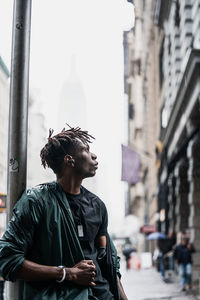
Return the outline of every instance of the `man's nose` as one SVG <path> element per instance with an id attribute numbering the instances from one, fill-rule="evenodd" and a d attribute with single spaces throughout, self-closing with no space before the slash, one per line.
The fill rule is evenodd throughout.
<path id="1" fill-rule="evenodd" d="M 91 153 L 92 159 L 95 160 L 97 159 L 97 155 L 93 153 Z"/>

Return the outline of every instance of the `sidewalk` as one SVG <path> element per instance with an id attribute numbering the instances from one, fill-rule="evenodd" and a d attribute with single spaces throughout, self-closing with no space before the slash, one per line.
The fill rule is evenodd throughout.
<path id="1" fill-rule="evenodd" d="M 156 269 L 152 268 L 143 270 L 132 270 L 126 271 L 123 265 L 122 270 L 122 282 L 128 298 L 128 300 L 170 300 L 168 299 L 177 300 L 193 300 L 197 298 L 187 292 L 182 292 L 179 284 L 176 277 L 175 282 L 167 283 L 163 282 L 161 278 L 160 273 L 158 273 Z"/>

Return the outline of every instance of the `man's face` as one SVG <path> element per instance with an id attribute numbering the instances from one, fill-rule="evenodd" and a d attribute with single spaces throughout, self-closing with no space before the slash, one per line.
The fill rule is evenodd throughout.
<path id="1" fill-rule="evenodd" d="M 97 156 L 94 154 L 90 152 L 90 150 L 89 146 L 84 144 L 81 140 L 78 140 L 76 148 L 76 153 L 77 154 L 73 155 L 74 161 L 75 159 L 74 169 L 77 174 L 82 177 L 82 179 L 89 177 L 93 177 L 96 173 L 96 171 L 98 167 Z"/>
<path id="2" fill-rule="evenodd" d="M 186 239 L 182 239 L 181 241 L 181 245 L 184 246 L 186 246 L 187 242 L 187 240 Z"/>

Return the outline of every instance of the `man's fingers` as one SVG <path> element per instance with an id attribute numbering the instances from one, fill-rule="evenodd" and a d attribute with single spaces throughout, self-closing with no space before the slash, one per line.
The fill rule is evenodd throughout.
<path id="1" fill-rule="evenodd" d="M 92 281 L 94 280 L 95 276 L 95 274 L 93 273 L 89 275 L 91 276 L 90 277 Z"/>
<path id="2" fill-rule="evenodd" d="M 93 282 L 90 282 L 89 285 L 93 287 L 97 285 Z"/>
<path id="3" fill-rule="evenodd" d="M 92 260 L 83 260 L 79 262 L 82 263 L 90 265 L 94 264 Z"/>
<path id="4" fill-rule="evenodd" d="M 91 272 L 95 272 L 96 270 L 96 266 L 94 265 L 88 265 L 87 263 L 88 270 Z"/>
<path id="5" fill-rule="evenodd" d="M 94 262 L 91 260 L 86 260 L 84 261 L 90 265 L 93 265 L 94 267 Z"/>
<path id="6" fill-rule="evenodd" d="M 94 264 L 92 260 L 83 260 L 81 261 L 82 265 L 82 266 L 80 264 L 80 267 L 82 267 L 85 268 L 83 267 L 88 267 L 90 271 L 95 271 L 96 270 L 96 266 Z"/>
<path id="7" fill-rule="evenodd" d="M 95 270 L 96 269 L 91 267 L 90 270 L 90 272 L 94 273 Z"/>

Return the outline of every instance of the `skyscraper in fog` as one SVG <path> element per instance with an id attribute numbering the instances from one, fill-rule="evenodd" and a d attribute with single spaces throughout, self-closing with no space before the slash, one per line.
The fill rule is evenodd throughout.
<path id="1" fill-rule="evenodd" d="M 82 128 L 82 129 L 86 129 L 87 126 L 86 121 L 87 116 L 86 115 L 86 100 L 84 92 L 81 81 L 80 80 L 77 73 L 76 66 L 75 57 L 72 58 L 71 68 L 68 79 L 67 80 L 63 85 L 61 92 L 60 99 L 58 114 L 58 125 L 60 130 L 64 127 L 66 123 L 70 125 L 71 126 L 78 126 Z"/>

